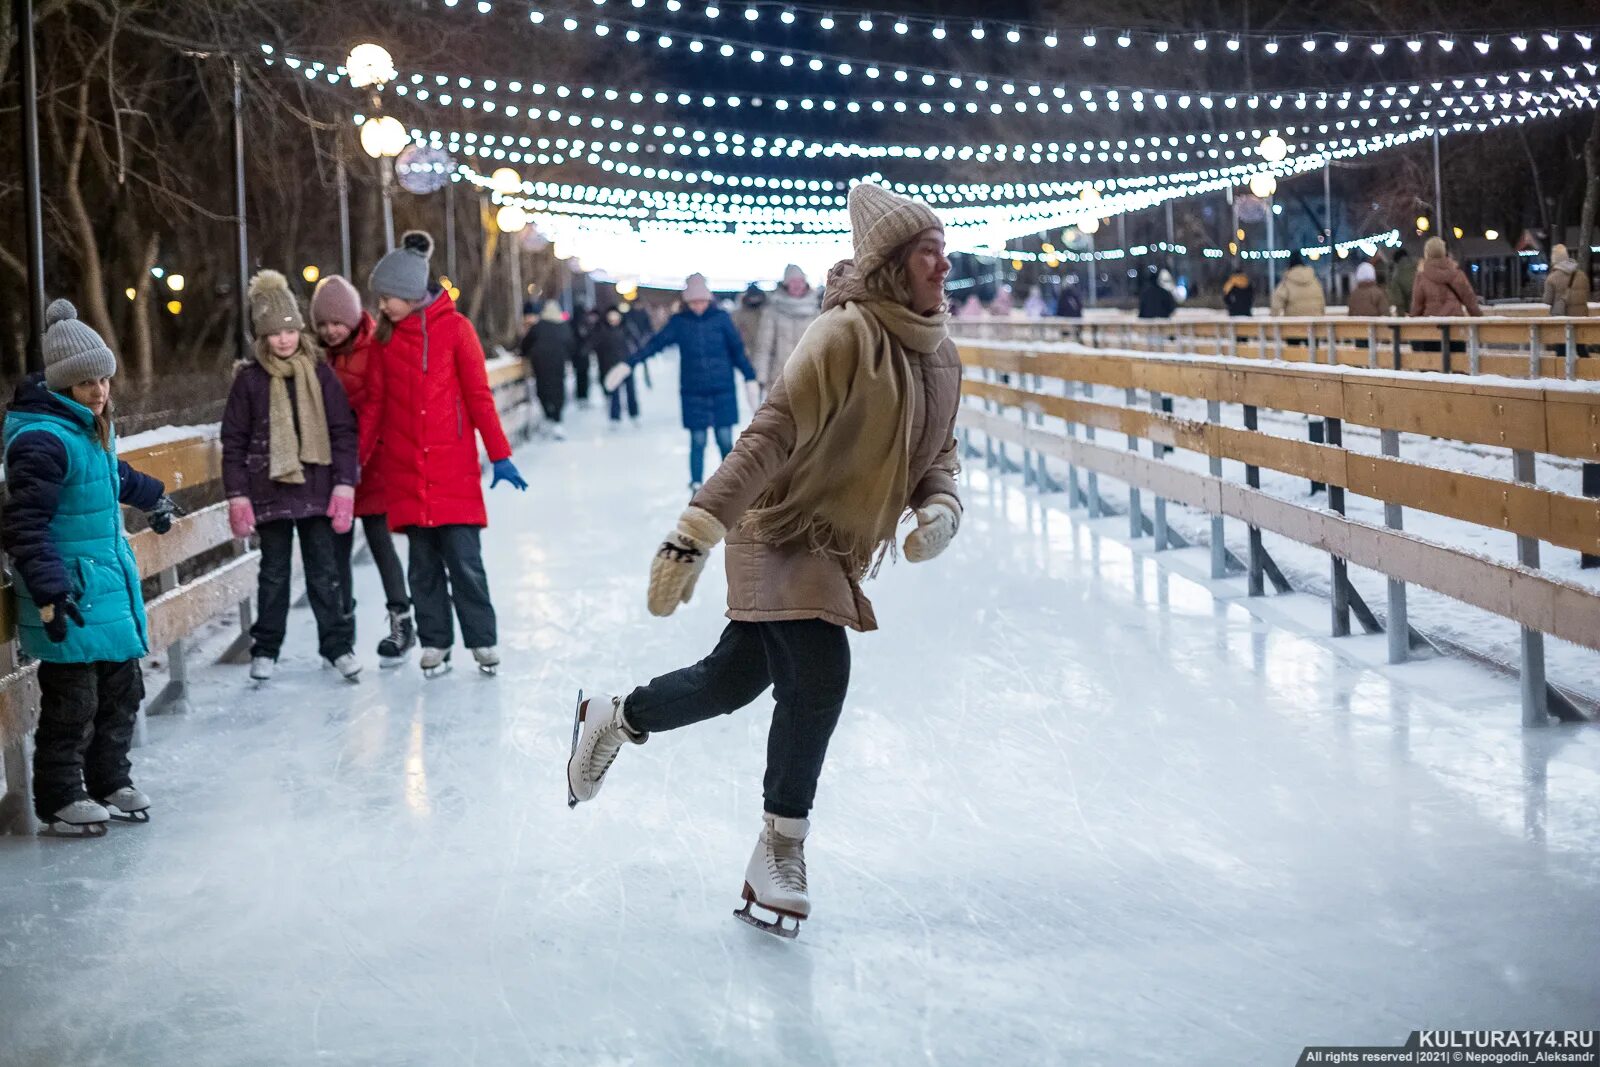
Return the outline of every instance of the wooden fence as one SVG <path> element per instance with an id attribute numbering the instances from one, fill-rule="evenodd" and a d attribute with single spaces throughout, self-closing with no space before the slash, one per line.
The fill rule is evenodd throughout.
<path id="1" fill-rule="evenodd" d="M 1171 499 L 1211 514 L 1212 577 L 1228 573 L 1222 526 L 1225 517 L 1247 522 L 1250 534 L 1247 570 L 1251 595 L 1261 595 L 1274 567 L 1259 537 L 1263 529 L 1330 553 L 1334 635 L 1349 634 L 1353 608 L 1369 631 L 1379 625 L 1348 581 L 1349 562 L 1388 576 L 1387 624 L 1391 662 L 1407 659 L 1412 641 L 1405 608 L 1405 583 L 1414 583 L 1521 624 L 1524 722 L 1542 724 L 1551 710 L 1566 718 L 1578 714 L 1544 679 L 1542 634 L 1600 650 L 1600 596 L 1585 587 L 1538 572 L 1541 543 L 1600 554 L 1600 501 L 1552 491 L 1535 485 L 1536 455 L 1600 460 L 1600 390 L 1567 383 L 1493 382 L 1327 366 L 1295 366 L 1226 359 L 1055 350 L 1020 343 L 968 341 L 960 345 L 967 372 L 960 426 L 987 435 L 989 455 L 1009 442 L 1023 447 L 1023 469 L 1038 482 L 1033 456 L 1052 456 L 1067 462 L 1069 502 L 1102 513 L 1099 474 L 1129 486 L 1130 536 L 1153 530 L 1159 550 L 1171 544 L 1164 506 Z M 1409 534 L 1402 527 L 1406 507 L 1516 534 L 1519 562 L 1506 564 Z M 1401 432 L 1509 449 L 1507 478 L 1501 480 L 1401 459 Z M 1302 413 L 1325 421 L 1325 444 L 1272 436 L 1257 429 L 1262 408 Z M 1327 509 L 1287 501 L 1260 491 L 1262 467 L 1329 486 Z M 1385 502 L 1385 527 L 1345 517 L 1345 491 Z M 1382 455 L 1350 451 L 1341 445 L 1345 422 L 1379 429 Z M 1206 421 L 1179 418 L 1160 409 L 1163 398 L 1191 397 L 1207 403 Z M 1207 475 L 1162 462 L 1162 445 L 1207 456 Z M 1245 465 L 1244 484 L 1222 478 L 1223 459 Z M 1243 426 L 1223 424 L 1223 404 L 1242 406 Z M 1110 447 L 1095 440 L 1096 430 L 1125 435 L 1126 447 Z M 1141 510 L 1140 490 L 1156 495 L 1154 523 Z M 1122 394 L 1124 405 L 1096 401 L 1095 389 Z M 1153 446 L 1149 456 L 1136 451 L 1142 441 Z"/>
<path id="2" fill-rule="evenodd" d="M 958 336 L 977 341 L 997 340 L 1077 343 L 1091 348 L 1267 360 L 1428 372 L 1600 380 L 1600 359 L 1582 358 L 1591 352 L 1600 358 L 1600 318 L 1508 315 L 1462 318 L 1362 318 L 1331 316 L 1313 318 L 1229 317 L 1144 320 L 1129 318 L 958 320 L 953 327 Z"/>
<path id="3" fill-rule="evenodd" d="M 235 654 L 247 644 L 259 566 L 259 551 L 232 537 L 225 501 L 208 505 L 176 520 L 170 533 L 160 537 L 147 529 L 129 537 L 142 579 L 155 579 L 160 593 L 147 602 L 150 649 L 166 651 L 170 682 L 140 713 L 178 712 L 187 708 L 188 666 L 185 639 L 211 620 L 231 611 L 239 612 L 241 636 L 229 653 Z M 21 663 L 16 642 L 16 603 L 8 579 L 0 603 L 0 737 L 6 792 L 0 799 L 0 832 L 32 833 L 37 825 L 32 811 L 29 741 L 39 713 L 35 663 Z M 125 452 L 120 456 L 135 468 L 162 480 L 171 494 L 211 485 L 221 478 L 221 445 L 214 433 L 198 433 L 182 439 Z M 532 419 L 521 360 L 498 360 L 491 364 L 489 377 L 509 435 L 525 438 Z M 178 569 L 229 545 L 233 552 L 180 582 Z"/>

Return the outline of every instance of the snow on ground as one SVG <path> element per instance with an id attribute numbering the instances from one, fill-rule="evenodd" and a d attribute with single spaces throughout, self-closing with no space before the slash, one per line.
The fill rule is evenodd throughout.
<path id="1" fill-rule="evenodd" d="M 809 854 L 815 916 L 792 944 L 750 930 L 730 917 L 757 829 L 769 703 L 623 751 L 601 796 L 569 813 L 563 779 L 575 690 L 626 686 L 704 655 L 722 629 L 720 559 L 673 619 L 648 617 L 643 595 L 649 556 L 686 501 L 685 441 L 667 367 L 658 368 L 643 428 L 607 432 L 596 410 L 573 415 L 569 441 L 520 449 L 530 492 L 493 491 L 486 548 L 506 667 L 493 679 L 465 667 L 437 680 L 374 667 L 382 598 L 371 566 L 357 568 L 364 679 L 351 687 L 317 666 L 308 610 L 296 608 L 278 679 L 252 690 L 241 667 L 197 666 L 193 713 L 152 720 L 134 774 L 156 799 L 155 820 L 94 842 L 0 838 L 0 1063 L 720 1065 L 1291 1063 L 1306 1043 L 1397 1043 L 1415 1027 L 1594 1027 L 1600 893 L 1600 735 L 1589 729 L 1520 730 L 1515 683 L 1458 660 L 1384 667 L 1381 639 L 1317 637 L 1309 596 L 1246 602 L 1240 581 L 1207 583 L 1199 551 L 1150 556 L 1116 539 L 1124 520 L 1070 517 L 978 467 L 965 477 L 965 527 L 943 559 L 893 567 L 871 587 L 884 629 L 855 639 L 852 693 L 823 778 Z M 194 658 L 205 665 L 231 635 L 219 624 Z"/>

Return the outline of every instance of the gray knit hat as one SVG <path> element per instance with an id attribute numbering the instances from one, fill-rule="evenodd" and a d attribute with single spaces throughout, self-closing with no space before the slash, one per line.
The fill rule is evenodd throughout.
<path id="1" fill-rule="evenodd" d="M 431 277 L 430 260 L 433 244 L 431 236 L 424 231 L 412 230 L 403 234 L 399 248 L 391 251 L 381 258 L 370 274 L 369 285 L 372 295 L 380 299 L 387 296 L 419 303 L 426 298 Z"/>
<path id="2" fill-rule="evenodd" d="M 57 299 L 50 304 L 46 313 L 46 329 L 42 343 L 46 385 L 50 390 L 59 392 L 81 382 L 114 376 L 118 370 L 116 358 L 99 335 L 87 324 L 78 319 L 74 305 L 65 299 Z"/>
<path id="3" fill-rule="evenodd" d="M 297 301 L 289 289 L 286 277 L 278 271 L 267 269 L 257 272 L 249 282 L 248 291 L 253 334 L 258 339 L 283 330 L 304 330 L 304 321 Z"/>
<path id="4" fill-rule="evenodd" d="M 863 182 L 851 188 L 846 199 L 851 223 L 855 268 L 862 277 L 870 274 L 885 262 L 891 253 L 926 229 L 943 227 L 941 221 L 925 203 L 899 196 L 875 184 Z"/>

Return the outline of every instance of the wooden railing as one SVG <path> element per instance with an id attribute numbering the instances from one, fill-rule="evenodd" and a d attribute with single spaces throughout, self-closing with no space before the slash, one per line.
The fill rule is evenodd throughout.
<path id="1" fill-rule="evenodd" d="M 165 649 L 170 681 L 140 714 L 184 711 L 188 702 L 188 652 L 184 640 L 206 623 L 230 611 L 239 611 L 241 635 L 224 659 L 237 654 L 247 641 L 251 620 L 250 600 L 255 590 L 259 568 L 259 552 L 231 536 L 225 501 L 208 505 L 176 520 L 171 531 L 162 537 L 147 529 L 129 537 L 142 579 L 155 579 L 160 593 L 147 602 L 150 648 Z M 38 717 L 36 663 L 20 663 L 16 640 L 16 602 L 8 583 L 0 599 L 0 748 L 3 752 L 6 793 L 0 800 L 0 832 L 32 833 L 34 826 L 28 744 Z M 214 432 L 198 432 L 192 436 L 120 454 L 132 467 L 162 480 L 171 495 L 217 483 L 221 476 L 221 445 Z M 523 364 L 517 360 L 502 360 L 492 363 L 489 376 L 508 435 L 524 436 L 530 424 Z M 179 569 L 230 545 L 233 552 L 180 581 Z"/>
<path id="2" fill-rule="evenodd" d="M 1129 486 L 1130 536 L 1153 528 L 1159 549 L 1167 546 L 1165 502 L 1178 501 L 1211 515 L 1212 575 L 1220 579 L 1228 570 L 1222 525 L 1225 516 L 1249 524 L 1248 589 L 1259 596 L 1274 566 L 1260 539 L 1263 529 L 1330 553 L 1333 633 L 1349 634 L 1352 608 L 1370 630 L 1379 625 L 1348 581 L 1350 562 L 1389 576 L 1387 625 L 1391 662 L 1408 658 L 1412 635 L 1406 619 L 1405 585 L 1408 581 L 1517 622 L 1523 627 L 1524 718 L 1529 724 L 1545 722 L 1547 709 L 1569 717 L 1576 712 L 1544 683 L 1542 634 L 1600 650 L 1600 594 L 1538 572 L 1541 543 L 1600 554 L 1600 502 L 1534 485 L 1536 455 L 1600 460 L 1600 390 L 1570 383 L 1502 383 L 1323 366 L 1298 367 L 1233 360 L 1056 350 L 1016 343 L 964 341 L 960 347 L 967 372 L 960 426 L 989 436 L 988 454 L 1007 442 L 1021 446 L 1030 481 L 1044 481 L 1034 455 L 1067 462 L 1069 503 L 1103 513 L 1098 475 Z M 1404 532 L 1401 517 L 1406 507 L 1517 535 L 1518 563 L 1501 562 Z M 1465 473 L 1400 458 L 1401 432 L 1510 449 L 1507 480 Z M 1301 476 L 1328 486 L 1327 508 L 1306 506 L 1261 491 L 1260 468 Z M 1326 444 L 1273 436 L 1257 429 L 1264 408 L 1301 413 L 1324 421 Z M 1385 502 L 1385 527 L 1345 517 L 1345 491 Z M 1148 457 L 1135 451 L 1140 442 L 1195 452 L 1209 459 L 1206 475 L 1163 461 L 1159 446 Z M 1346 422 L 1380 430 L 1382 456 L 1348 450 L 1341 445 Z M 1206 421 L 1182 418 L 1160 410 L 1167 396 L 1206 401 Z M 1245 483 L 1223 479 L 1223 459 L 1245 465 Z M 1156 522 L 1148 522 L 1138 497 L 1141 490 L 1156 494 Z M 1125 448 L 1095 442 L 1096 429 L 1126 435 Z M 1224 404 L 1241 406 L 1242 425 L 1223 424 Z M 1122 395 L 1123 405 L 1095 400 L 1096 388 Z"/>
<path id="3" fill-rule="evenodd" d="M 1361 318 L 1330 316 L 1313 318 L 1227 317 L 1142 320 L 1134 318 L 1032 319 L 1005 318 L 957 320 L 952 327 L 958 337 L 976 341 L 997 340 L 1073 343 L 1099 349 L 1270 360 L 1428 372 L 1600 380 L 1600 360 L 1582 358 L 1591 354 L 1600 358 L 1600 318 L 1508 315 L 1460 318 Z"/>

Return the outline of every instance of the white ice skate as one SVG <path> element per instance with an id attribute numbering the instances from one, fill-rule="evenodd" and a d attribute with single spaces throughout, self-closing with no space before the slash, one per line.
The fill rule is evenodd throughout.
<path id="1" fill-rule="evenodd" d="M 110 817 L 119 821 L 144 823 L 149 821 L 150 800 L 142 791 L 130 785 L 124 787 L 105 797 L 101 798 L 100 803 L 109 810 Z"/>
<path id="2" fill-rule="evenodd" d="M 569 809 L 594 797 L 602 786 L 605 776 L 624 743 L 643 744 L 649 734 L 634 731 L 625 723 L 623 698 L 599 696 L 585 700 L 580 690 L 574 723 L 571 754 L 567 770 Z"/>
<path id="3" fill-rule="evenodd" d="M 60 837 L 100 837 L 106 834 L 110 813 L 100 804 L 90 799 L 82 799 L 73 802 L 55 812 L 40 831 L 42 835 Z"/>
<path id="4" fill-rule="evenodd" d="M 351 651 L 331 660 L 324 660 L 327 665 L 337 670 L 344 679 L 353 683 L 358 681 L 362 668 L 361 664 Z"/>
<path id="5" fill-rule="evenodd" d="M 809 903 L 803 842 L 809 831 L 809 820 L 780 817 L 765 813 L 762 834 L 747 866 L 743 891 L 744 906 L 734 913 L 737 918 L 761 930 L 789 939 L 797 938 L 801 922 L 809 917 Z M 775 913 L 775 920 L 766 920 L 752 911 L 753 906 Z M 793 920 L 792 926 L 785 923 L 785 919 Z"/>
<path id="6" fill-rule="evenodd" d="M 493 645 L 469 649 L 475 660 L 479 669 L 483 674 L 491 676 L 495 675 L 500 664 L 500 658 L 497 650 Z"/>
<path id="7" fill-rule="evenodd" d="M 451 654 L 449 649 L 432 648 L 423 646 L 420 662 L 420 666 L 425 676 L 430 678 L 437 677 L 449 672 L 451 668 L 450 662 Z"/>
<path id="8" fill-rule="evenodd" d="M 250 679 L 259 685 L 268 681 L 272 678 L 276 663 L 275 659 L 263 656 L 252 657 L 249 675 Z"/>

